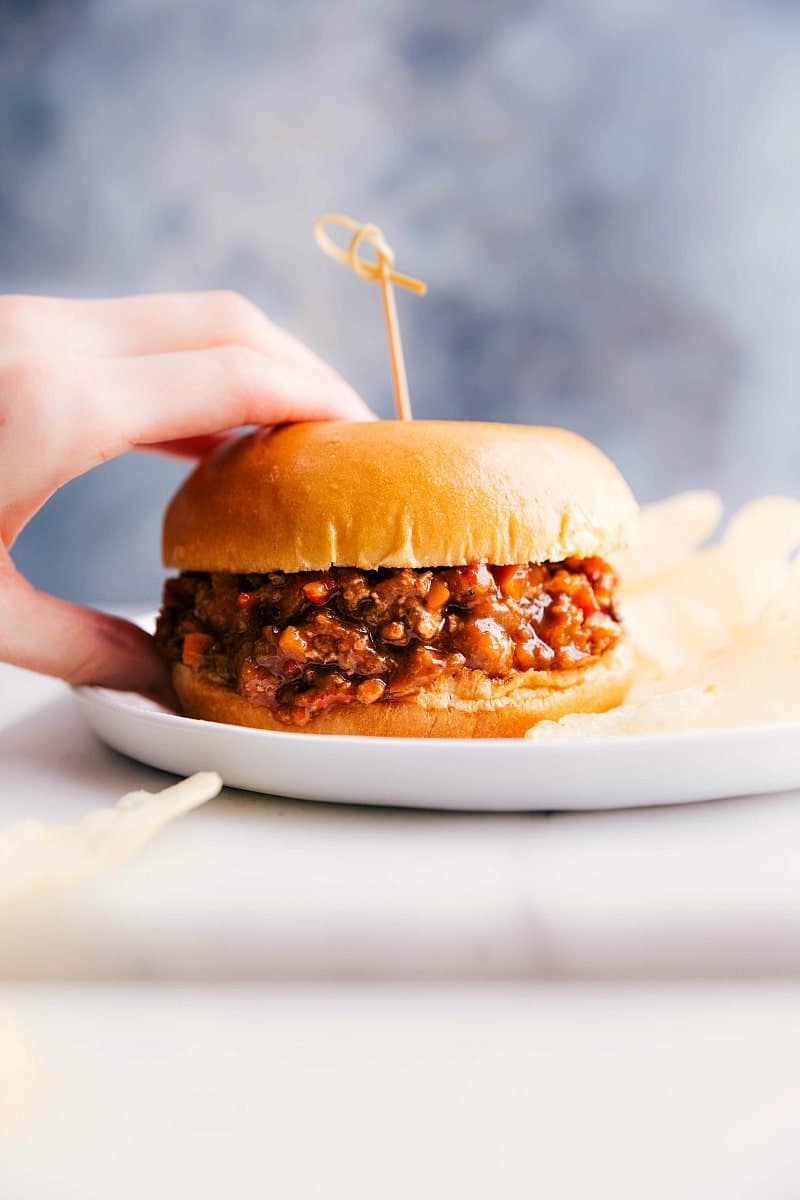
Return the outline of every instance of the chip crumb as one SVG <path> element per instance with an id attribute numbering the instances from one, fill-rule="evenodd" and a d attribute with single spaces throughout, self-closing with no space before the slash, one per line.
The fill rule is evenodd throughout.
<path id="1" fill-rule="evenodd" d="M 0 834 L 0 902 L 37 892 L 66 887 L 87 879 L 129 857 L 167 823 L 215 797 L 223 787 L 221 777 L 213 772 L 201 772 L 154 794 L 143 790 L 127 793 L 114 807 L 91 811 L 73 825 L 51 826 L 32 820 L 21 822 Z"/>

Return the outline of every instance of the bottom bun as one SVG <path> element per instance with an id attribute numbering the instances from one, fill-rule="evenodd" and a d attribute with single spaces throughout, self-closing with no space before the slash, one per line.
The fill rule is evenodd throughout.
<path id="1" fill-rule="evenodd" d="M 481 698 L 465 698 L 463 680 L 457 684 L 451 680 L 401 701 L 379 701 L 369 706 L 355 703 L 324 712 L 304 726 L 288 725 L 275 719 L 267 708 L 253 705 L 231 689 L 212 682 L 183 665 L 173 666 L 172 679 L 186 717 L 290 733 L 400 737 L 507 738 L 522 737 L 533 724 L 578 712 L 603 712 L 622 702 L 630 682 L 633 659 L 626 644 L 622 643 L 591 666 L 565 672 L 527 671 L 510 681 L 494 683 L 482 676 Z"/>

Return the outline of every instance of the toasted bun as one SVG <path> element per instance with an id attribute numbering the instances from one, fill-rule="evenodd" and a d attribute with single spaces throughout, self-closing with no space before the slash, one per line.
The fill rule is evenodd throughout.
<path id="1" fill-rule="evenodd" d="M 462 672 L 458 678 L 402 701 L 380 701 L 367 706 L 356 703 L 328 710 L 303 727 L 287 725 L 274 719 L 266 708 L 254 706 L 231 689 L 210 682 L 200 674 L 182 665 L 173 666 L 172 679 L 185 715 L 206 720 L 285 732 L 396 737 L 433 737 L 478 738 L 520 737 L 539 720 L 554 720 L 573 712 L 603 712 L 622 702 L 631 677 L 631 655 L 624 641 L 595 664 L 570 671 L 528 671 L 506 681 L 492 681 L 480 672 Z"/>
<path id="2" fill-rule="evenodd" d="M 246 572 L 322 570 L 334 565 L 360 568 L 450 566 L 483 560 L 496 564 L 557 561 L 570 557 L 609 556 L 628 545 L 638 512 L 633 496 L 617 470 L 599 450 L 577 435 L 560 429 L 468 422 L 390 421 L 358 424 L 331 422 L 296 424 L 243 437 L 201 463 L 173 498 L 165 517 L 163 551 L 166 565 L 183 570 Z"/>

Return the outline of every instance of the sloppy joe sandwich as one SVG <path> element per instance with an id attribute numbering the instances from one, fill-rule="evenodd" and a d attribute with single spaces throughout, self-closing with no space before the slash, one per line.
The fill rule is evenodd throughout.
<path id="1" fill-rule="evenodd" d="M 164 519 L 164 563 L 180 573 L 167 581 L 156 637 L 187 716 L 282 731 L 395 736 L 518 737 L 540 719 L 555 719 L 567 713 L 604 711 L 624 699 L 632 662 L 615 599 L 614 556 L 628 545 L 638 516 L 634 498 L 616 468 L 592 444 L 565 430 L 480 423 L 401 421 L 394 422 L 297 424 L 241 437 L 201 463 L 174 496 Z"/>

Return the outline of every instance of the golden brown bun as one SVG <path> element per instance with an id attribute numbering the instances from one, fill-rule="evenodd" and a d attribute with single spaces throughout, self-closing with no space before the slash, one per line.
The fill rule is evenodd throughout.
<path id="1" fill-rule="evenodd" d="M 247 572 L 323 570 L 333 565 L 363 568 L 449 566 L 484 560 L 494 564 L 558 561 L 568 557 L 609 556 L 628 545 L 638 512 L 633 496 L 617 470 L 600 451 L 577 435 L 560 429 L 469 422 L 389 421 L 370 423 L 310 422 L 250 434 L 202 462 L 174 496 L 165 517 L 163 547 L 165 565 L 183 570 Z"/>
<path id="2" fill-rule="evenodd" d="M 521 737 L 536 722 L 576 712 L 604 712 L 623 701 L 631 677 L 631 655 L 624 642 L 598 662 L 582 669 L 557 672 L 525 672 L 508 681 L 492 681 L 480 672 L 464 672 L 456 679 L 402 701 L 379 701 L 369 706 L 356 703 L 328 710 L 303 727 L 287 725 L 274 719 L 266 708 L 254 706 L 230 689 L 210 682 L 200 674 L 180 664 L 173 667 L 172 678 L 185 715 L 206 720 L 285 732 L 396 737 L 433 737 L 476 738 Z"/>

